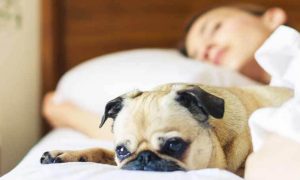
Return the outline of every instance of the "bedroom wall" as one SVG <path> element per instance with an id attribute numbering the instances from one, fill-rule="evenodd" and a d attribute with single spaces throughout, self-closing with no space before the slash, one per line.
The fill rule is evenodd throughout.
<path id="1" fill-rule="evenodd" d="M 40 134 L 39 99 L 40 80 L 39 39 L 40 0 L 1 0 L 0 3 L 0 89 L 0 174 L 1 175 L 13 168 L 21 159 L 38 139 Z"/>

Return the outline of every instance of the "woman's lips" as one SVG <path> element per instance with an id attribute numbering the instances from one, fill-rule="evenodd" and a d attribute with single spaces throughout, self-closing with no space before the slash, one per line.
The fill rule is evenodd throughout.
<path id="1" fill-rule="evenodd" d="M 224 55 L 225 51 L 225 49 L 219 49 L 215 51 L 214 55 L 213 55 L 211 60 L 213 64 L 218 65 L 220 65 L 222 63 L 222 59 Z"/>

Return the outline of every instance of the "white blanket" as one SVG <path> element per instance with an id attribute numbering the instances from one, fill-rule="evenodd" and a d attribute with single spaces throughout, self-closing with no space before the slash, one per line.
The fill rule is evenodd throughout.
<path id="1" fill-rule="evenodd" d="M 1 178 L 5 179 L 20 180 L 28 179 L 33 180 L 62 179 L 81 179 L 99 179 L 118 180 L 122 179 L 139 180 L 143 179 L 144 180 L 167 180 L 171 179 L 177 180 L 186 179 L 193 180 L 191 179 L 212 180 L 240 180 L 243 179 L 225 170 L 213 169 L 209 169 L 185 172 L 181 171 L 173 172 L 153 172 L 131 171 L 121 170 L 114 166 L 107 165 L 87 162 L 66 163 L 45 165 L 40 164 L 40 158 L 43 152 L 56 149 L 67 150 L 67 149 L 71 150 L 82 149 L 92 147 L 99 147 L 112 148 L 112 143 L 110 142 L 100 141 L 89 138 L 73 130 L 67 129 L 56 129 L 43 138 L 27 155 L 16 168 Z"/>
<path id="2" fill-rule="evenodd" d="M 294 140 L 300 143 L 300 34 L 295 30 L 285 26 L 281 26 L 273 33 L 256 53 L 256 58 L 258 62 L 271 76 L 271 85 L 292 88 L 295 94 L 293 98 L 279 107 L 271 107 L 260 109 L 253 113 L 249 120 L 254 149 L 256 151 L 261 147 L 265 139 L 269 133 L 276 133 Z"/>

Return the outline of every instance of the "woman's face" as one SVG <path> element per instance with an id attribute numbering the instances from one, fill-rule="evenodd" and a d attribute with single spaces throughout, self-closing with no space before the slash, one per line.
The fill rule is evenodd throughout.
<path id="1" fill-rule="evenodd" d="M 255 16 L 245 11 L 236 8 L 224 7 L 214 9 L 201 16 L 195 21 L 187 35 L 186 42 L 186 46 L 189 57 L 200 60 L 204 60 L 217 65 L 225 66 L 234 70 L 241 70 L 245 64 L 254 59 L 254 53 L 262 44 L 273 31 L 265 24 L 262 18 L 263 17 Z"/>

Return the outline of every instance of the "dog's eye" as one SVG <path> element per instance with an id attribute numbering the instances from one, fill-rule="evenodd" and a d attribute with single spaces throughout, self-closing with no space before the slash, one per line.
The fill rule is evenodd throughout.
<path id="1" fill-rule="evenodd" d="M 118 147 L 117 145 L 115 152 L 116 150 L 116 154 L 119 160 L 120 158 L 121 162 L 123 160 L 129 156 L 130 156 L 131 153 L 130 153 L 124 145 L 119 145 Z"/>
<path id="2" fill-rule="evenodd" d="M 166 141 L 161 150 L 162 153 L 172 156 L 176 158 L 180 158 L 182 154 L 183 154 L 186 149 L 188 145 L 189 144 L 180 138 L 174 137 L 176 138 L 172 138 Z"/>

